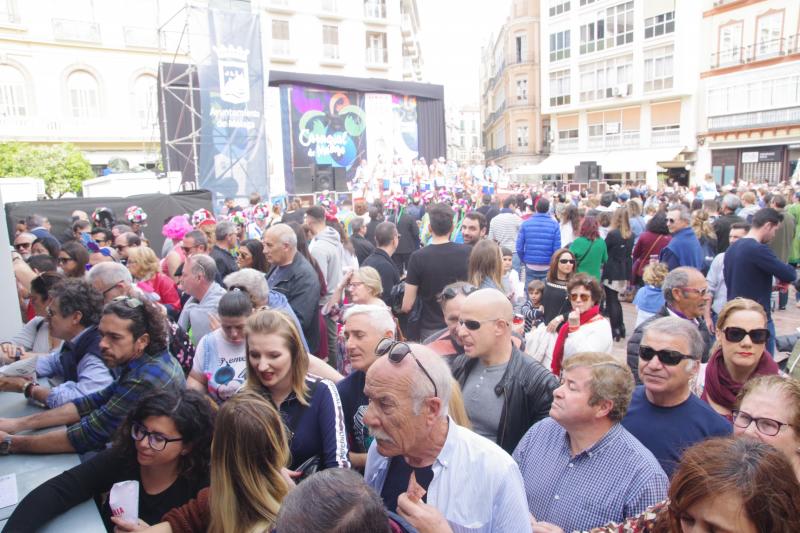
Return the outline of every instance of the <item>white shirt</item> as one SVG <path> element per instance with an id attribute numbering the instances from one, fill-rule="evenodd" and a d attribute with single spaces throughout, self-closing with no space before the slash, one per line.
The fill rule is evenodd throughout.
<path id="1" fill-rule="evenodd" d="M 578 330 L 569 334 L 566 339 L 564 346 L 564 360 L 579 352 L 587 352 L 585 351 L 612 353 L 613 345 L 612 333 L 610 323 L 607 319 L 603 318 L 598 320 L 581 325 Z"/>
<path id="2" fill-rule="evenodd" d="M 531 531 L 526 495 L 522 477 L 516 462 L 497 444 L 465 428 L 459 426 L 451 418 L 445 443 L 432 467 L 433 477 L 427 492 L 427 502 L 444 515 L 454 533 L 469 532 L 519 533 Z M 364 478 L 369 485 L 380 494 L 387 474 L 390 459 L 383 456 L 377 451 L 377 445 L 374 441 L 368 452 Z"/>

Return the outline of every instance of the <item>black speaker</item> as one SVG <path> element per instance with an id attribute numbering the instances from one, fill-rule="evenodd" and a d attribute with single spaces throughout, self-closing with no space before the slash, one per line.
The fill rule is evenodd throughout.
<path id="1" fill-rule="evenodd" d="M 335 191 L 334 172 L 332 165 L 314 165 L 314 173 L 313 192 L 330 191 Z"/>
<path id="2" fill-rule="evenodd" d="M 312 167 L 294 167 L 293 172 L 294 184 L 293 191 L 288 191 L 292 194 L 310 194 L 314 192 L 314 175 Z"/>
<path id="3" fill-rule="evenodd" d="M 575 166 L 574 182 L 583 183 L 587 183 L 593 180 L 602 180 L 603 178 L 601 166 L 597 165 L 597 163 L 593 161 L 582 161 L 579 165 Z"/>
<path id="4" fill-rule="evenodd" d="M 334 185 L 334 190 L 337 192 L 349 192 L 347 185 L 346 168 L 342 167 L 333 167 Z"/>

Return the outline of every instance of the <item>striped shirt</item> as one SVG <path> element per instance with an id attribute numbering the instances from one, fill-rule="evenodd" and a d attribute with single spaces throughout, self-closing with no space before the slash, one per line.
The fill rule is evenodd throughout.
<path id="1" fill-rule="evenodd" d="M 517 466 L 509 455 L 495 443 L 465 428 L 459 426 L 450 418 L 445 443 L 432 466 L 433 479 L 428 487 L 426 502 L 442 513 L 455 533 L 515 533 L 530 531 L 530 523 L 526 507 L 523 483 Z M 374 441 L 368 452 L 364 477 L 366 481 L 377 493 L 381 494 L 388 472 L 390 459 L 381 455 L 377 449 L 377 445 Z"/>
<path id="2" fill-rule="evenodd" d="M 639 515 L 648 507 L 666 499 L 668 479 L 655 457 L 641 443 L 619 424 L 615 424 L 596 444 L 572 457 L 568 434 L 554 419 L 546 418 L 533 426 L 520 441 L 513 455 L 519 466 L 524 479 L 529 510 L 537 520 L 555 524 L 567 532 L 588 530 L 612 521 L 621 522 L 628 517 Z"/>
<path id="3" fill-rule="evenodd" d="M 514 253 L 516 252 L 516 241 L 518 233 L 522 223 L 522 219 L 513 212 L 502 212 L 494 217 L 493 217 L 489 226 L 488 238 L 497 242 L 500 247 L 505 247 L 509 249 Z"/>
<path id="4" fill-rule="evenodd" d="M 72 445 L 78 453 L 103 449 L 109 441 L 119 425 L 145 394 L 155 390 L 173 389 L 178 390 L 185 388 L 185 378 L 178 361 L 166 351 L 155 355 L 145 354 L 131 361 L 117 373 L 117 379 L 104 389 L 73 401 L 81 418 L 78 422 L 67 428 L 67 436 Z"/>

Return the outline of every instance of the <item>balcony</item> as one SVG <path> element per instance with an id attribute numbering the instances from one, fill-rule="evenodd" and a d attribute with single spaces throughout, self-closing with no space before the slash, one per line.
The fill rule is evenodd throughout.
<path id="1" fill-rule="evenodd" d="M 386 10 L 386 6 L 385 2 L 373 1 L 366 1 L 364 4 L 364 16 L 369 19 L 385 20 L 387 16 Z"/>
<path id="2" fill-rule="evenodd" d="M 680 144 L 680 128 L 671 128 L 669 129 L 653 129 L 651 135 L 651 144 L 655 146 L 668 146 Z"/>
<path id="3" fill-rule="evenodd" d="M 800 53 L 800 34 L 787 37 L 766 41 L 744 47 L 738 47 L 723 51 L 711 54 L 710 69 L 716 69 L 741 65 L 796 53 Z"/>
<path id="4" fill-rule="evenodd" d="M 401 16 L 401 30 L 404 37 L 411 37 L 414 33 L 414 25 L 411 16 L 406 13 Z"/>
<path id="5" fill-rule="evenodd" d="M 722 131 L 786 125 L 797 125 L 800 121 L 800 106 L 787 108 L 733 114 L 708 118 L 708 127 L 709 131 Z"/>
<path id="6" fill-rule="evenodd" d="M 370 47 L 366 49 L 366 61 L 368 65 L 373 65 L 384 66 L 388 64 L 388 49 L 381 47 Z"/>
<path id="7" fill-rule="evenodd" d="M 555 146 L 555 152 L 568 152 L 577 151 L 579 147 L 579 138 L 567 138 L 565 139 L 559 139 Z"/>
<path id="8" fill-rule="evenodd" d="M 518 56 L 515 54 L 509 55 L 506 59 L 505 64 L 509 66 L 524 65 L 534 65 L 538 63 L 536 55 L 533 53 L 528 53 Z"/>
<path id="9" fill-rule="evenodd" d="M 597 149 L 618 149 L 628 147 L 639 147 L 640 135 L 638 131 L 627 131 L 622 133 L 590 136 L 588 140 L 588 147 L 590 150 Z"/>
<path id="10" fill-rule="evenodd" d="M 339 44 L 323 44 L 323 58 L 327 60 L 340 60 Z"/>
<path id="11" fill-rule="evenodd" d="M 505 146 L 498 148 L 484 151 L 484 154 L 486 161 L 497 159 L 501 157 L 510 153 L 511 152 L 508 146 Z"/>
<path id="12" fill-rule="evenodd" d="M 282 57 L 289 57 L 291 54 L 291 41 L 287 39 L 272 39 L 271 51 L 273 56 Z"/>
<path id="13" fill-rule="evenodd" d="M 157 49 L 159 45 L 158 31 L 154 29 L 145 27 L 135 27 L 123 26 L 123 32 L 124 42 L 127 47 L 140 48 L 146 48 Z"/>
<path id="14" fill-rule="evenodd" d="M 94 22 L 77 20 L 61 19 L 53 18 L 52 22 L 54 37 L 57 40 L 90 43 L 97 44 L 101 43 L 100 25 Z"/>
<path id="15" fill-rule="evenodd" d="M 492 125 L 496 120 L 500 118 L 506 109 L 506 104 L 505 101 L 502 105 L 488 116 L 484 125 L 484 127 L 488 127 Z"/>

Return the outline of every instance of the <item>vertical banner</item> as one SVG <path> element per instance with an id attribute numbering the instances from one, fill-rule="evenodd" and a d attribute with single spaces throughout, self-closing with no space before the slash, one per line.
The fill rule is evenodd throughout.
<path id="1" fill-rule="evenodd" d="M 402 159 L 406 163 L 418 157 L 418 136 L 417 113 L 417 102 L 415 97 L 409 96 L 392 95 L 392 109 L 394 120 L 394 128 L 393 132 L 394 138 L 395 156 Z"/>
<path id="2" fill-rule="evenodd" d="M 327 91 L 292 85 L 288 90 L 289 126 L 291 133 L 291 168 L 319 165 L 328 165 L 345 168 L 348 181 L 353 178 L 356 168 L 355 163 L 361 158 L 365 157 L 365 131 L 366 127 L 363 94 L 351 91 Z"/>
<path id="3" fill-rule="evenodd" d="M 199 66 L 202 117 L 198 187 L 213 191 L 215 209 L 221 205 L 225 197 L 245 198 L 254 191 L 266 199 L 269 195 L 264 112 L 264 84 L 259 15 L 250 12 L 209 9 L 209 21 L 210 54 L 207 62 Z"/>

